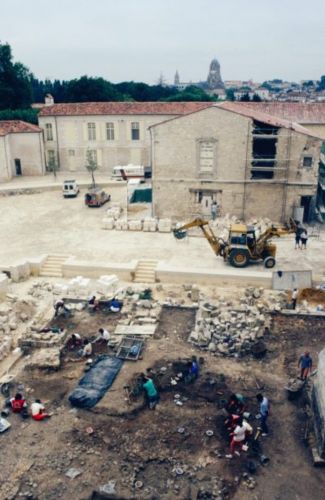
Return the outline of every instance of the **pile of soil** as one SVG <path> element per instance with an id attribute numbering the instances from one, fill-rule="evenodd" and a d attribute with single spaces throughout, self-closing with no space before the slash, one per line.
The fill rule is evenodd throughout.
<path id="1" fill-rule="evenodd" d="M 298 296 L 298 300 L 301 301 L 305 300 L 310 304 L 316 305 L 320 304 L 325 306 L 325 291 L 319 289 L 311 288 L 305 288 L 300 291 Z"/>

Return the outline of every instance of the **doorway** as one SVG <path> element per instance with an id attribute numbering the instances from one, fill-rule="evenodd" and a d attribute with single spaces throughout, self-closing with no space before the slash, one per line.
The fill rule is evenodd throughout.
<path id="1" fill-rule="evenodd" d="M 303 222 L 307 223 L 310 221 L 311 215 L 311 204 L 312 196 L 301 196 L 301 207 L 305 208 L 304 209 L 303 214 Z"/>
<path id="2" fill-rule="evenodd" d="M 18 176 L 22 175 L 21 161 L 20 159 L 16 159 L 14 160 L 15 164 L 15 168 L 16 174 Z"/>
<path id="3" fill-rule="evenodd" d="M 211 216 L 211 209 L 213 202 L 217 202 L 217 192 L 212 190 L 201 190 L 199 191 L 195 191 L 196 202 L 199 209 L 199 211 L 200 215 L 205 216 Z"/>

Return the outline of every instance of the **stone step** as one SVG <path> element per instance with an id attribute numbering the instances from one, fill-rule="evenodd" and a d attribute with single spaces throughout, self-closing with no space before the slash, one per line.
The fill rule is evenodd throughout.
<path id="1" fill-rule="evenodd" d="M 136 278 L 132 281 L 135 283 L 152 283 L 152 284 L 156 282 L 156 280 L 151 278 Z"/>
<path id="2" fill-rule="evenodd" d="M 41 271 L 39 275 L 41 277 L 62 277 L 62 273 L 58 271 L 59 272 L 51 271 L 47 271 L 49 272 L 43 271 Z"/>

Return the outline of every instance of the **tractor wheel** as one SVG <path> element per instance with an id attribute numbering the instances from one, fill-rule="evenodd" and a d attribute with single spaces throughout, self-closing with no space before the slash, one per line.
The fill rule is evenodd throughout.
<path id="1" fill-rule="evenodd" d="M 238 268 L 242 268 L 247 266 L 249 262 L 249 257 L 248 253 L 242 250 L 238 249 L 234 250 L 232 250 L 229 256 L 229 261 L 231 265 Z"/>
<path id="2" fill-rule="evenodd" d="M 264 259 L 264 267 L 269 269 L 274 267 L 276 262 L 275 258 L 271 256 L 269 256 Z"/>

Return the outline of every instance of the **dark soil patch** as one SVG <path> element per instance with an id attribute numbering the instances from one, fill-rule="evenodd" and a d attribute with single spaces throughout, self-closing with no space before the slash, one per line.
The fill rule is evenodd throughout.
<path id="1" fill-rule="evenodd" d="M 159 325 L 154 336 L 157 338 L 166 338 L 164 337 L 174 338 L 178 340 L 187 340 L 195 325 L 196 309 L 191 308 L 168 306 L 163 306 L 161 311 Z"/>

